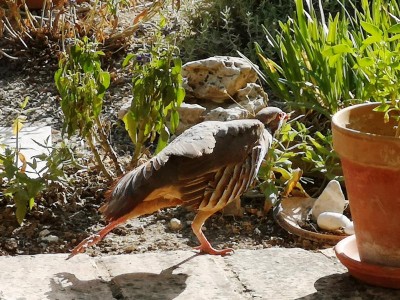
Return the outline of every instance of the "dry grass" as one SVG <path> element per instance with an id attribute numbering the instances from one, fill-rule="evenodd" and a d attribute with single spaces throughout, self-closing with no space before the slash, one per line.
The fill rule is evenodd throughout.
<path id="1" fill-rule="evenodd" d="M 75 1 L 61 0 L 44 0 L 42 9 L 36 10 L 30 10 L 24 0 L 0 0 L 0 58 L 4 56 L 10 59 L 15 59 L 29 52 L 31 48 L 40 48 L 47 47 L 56 51 L 64 51 L 71 39 L 87 36 L 97 40 L 105 50 L 115 51 L 124 46 L 129 39 L 140 27 L 143 23 L 149 21 L 164 7 L 170 6 L 174 9 L 180 7 L 180 0 L 160 0 L 154 1 L 140 0 L 79 0 Z M 126 22 L 119 22 L 122 18 Z"/>

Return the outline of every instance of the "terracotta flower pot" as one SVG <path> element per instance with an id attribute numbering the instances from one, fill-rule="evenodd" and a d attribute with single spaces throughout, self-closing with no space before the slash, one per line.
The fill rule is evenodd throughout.
<path id="1" fill-rule="evenodd" d="M 43 4 L 44 0 L 25 0 L 26 4 L 29 9 L 41 9 L 43 8 Z"/>
<path id="2" fill-rule="evenodd" d="M 340 156 L 348 195 L 351 213 L 354 223 L 356 240 L 361 262 L 378 265 L 382 265 L 394 267 L 400 267 L 400 139 L 394 137 L 396 124 L 393 120 L 384 124 L 383 113 L 373 112 L 376 102 L 349 107 L 340 111 L 334 115 L 332 120 L 333 142 L 333 147 Z"/>

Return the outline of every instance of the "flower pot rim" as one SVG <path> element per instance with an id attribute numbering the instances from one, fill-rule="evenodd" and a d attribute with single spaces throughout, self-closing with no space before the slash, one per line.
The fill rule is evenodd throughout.
<path id="1" fill-rule="evenodd" d="M 367 102 L 369 103 L 356 104 L 342 109 L 338 111 L 333 115 L 332 120 L 332 127 L 335 127 L 335 129 L 345 134 L 361 136 L 365 139 L 383 140 L 393 142 L 400 143 L 400 139 L 393 136 L 383 135 L 372 133 L 365 132 L 350 128 L 346 127 L 347 123 L 343 122 L 343 120 L 340 120 L 344 115 L 349 113 L 350 111 L 359 109 L 363 109 L 367 107 L 374 107 L 378 106 L 381 102 Z"/>

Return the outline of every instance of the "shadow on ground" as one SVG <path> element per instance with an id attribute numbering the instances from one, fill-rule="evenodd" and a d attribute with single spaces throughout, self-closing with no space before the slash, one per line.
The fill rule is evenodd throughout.
<path id="1" fill-rule="evenodd" d="M 101 279 L 89 280 L 79 280 L 74 274 L 68 273 L 58 273 L 57 277 L 59 281 L 52 279 L 51 286 L 51 290 L 47 295 L 47 299 L 55 300 L 68 299 L 107 299 L 106 295 L 110 295 L 110 290 L 114 299 L 174 299 L 186 289 L 186 280 L 189 275 L 183 274 L 165 274 L 143 273 L 131 273 L 118 275 L 109 281 L 105 281 Z"/>
<path id="2" fill-rule="evenodd" d="M 173 266 L 164 270 L 160 274 L 152 273 L 130 273 L 118 275 L 107 281 L 100 278 L 91 280 L 80 280 L 74 274 L 66 272 L 56 274 L 50 283 L 51 291 L 46 294 L 48 300 L 55 300 L 100 299 L 104 300 L 112 295 L 113 299 L 122 299 L 126 300 L 130 299 L 153 300 L 165 300 L 174 299 L 186 289 L 186 282 L 188 275 L 183 273 L 173 274 L 173 271 L 183 264 L 196 256 L 196 254 Z"/>
<path id="3" fill-rule="evenodd" d="M 400 299 L 400 290 L 389 289 L 377 287 L 365 284 L 355 279 L 347 273 L 342 274 L 333 274 L 328 276 L 322 277 L 315 282 L 314 286 L 317 292 L 297 299 L 297 300 L 332 299 L 382 299 Z"/>

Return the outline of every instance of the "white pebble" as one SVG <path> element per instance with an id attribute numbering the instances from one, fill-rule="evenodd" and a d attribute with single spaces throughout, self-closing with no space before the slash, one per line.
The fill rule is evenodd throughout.
<path id="1" fill-rule="evenodd" d="M 42 240 L 48 242 L 58 242 L 59 238 L 57 236 L 51 235 L 47 235 L 49 236 L 42 237 L 41 241 Z"/>
<path id="2" fill-rule="evenodd" d="M 355 233 L 354 228 L 354 224 L 352 221 L 349 225 L 344 228 L 344 230 L 345 234 L 350 235 L 356 234 Z"/>
<path id="3" fill-rule="evenodd" d="M 351 222 L 346 216 L 340 213 L 330 212 L 323 212 L 318 216 L 317 223 L 320 228 L 324 230 L 332 231 L 350 226 Z"/>
<path id="4" fill-rule="evenodd" d="M 314 221 L 316 221 L 321 213 L 326 212 L 333 212 L 342 214 L 346 206 L 347 202 L 341 189 L 339 182 L 335 180 L 331 180 L 328 184 L 324 190 L 315 202 L 312 209 L 312 216 Z"/>
<path id="5" fill-rule="evenodd" d="M 43 229 L 45 230 L 40 231 L 39 235 L 40 237 L 44 237 L 50 234 L 50 231 L 47 229 Z"/>
<path id="6" fill-rule="evenodd" d="M 182 229 L 182 224 L 180 220 L 176 218 L 172 218 L 170 221 L 170 228 L 173 230 L 178 230 Z"/>

